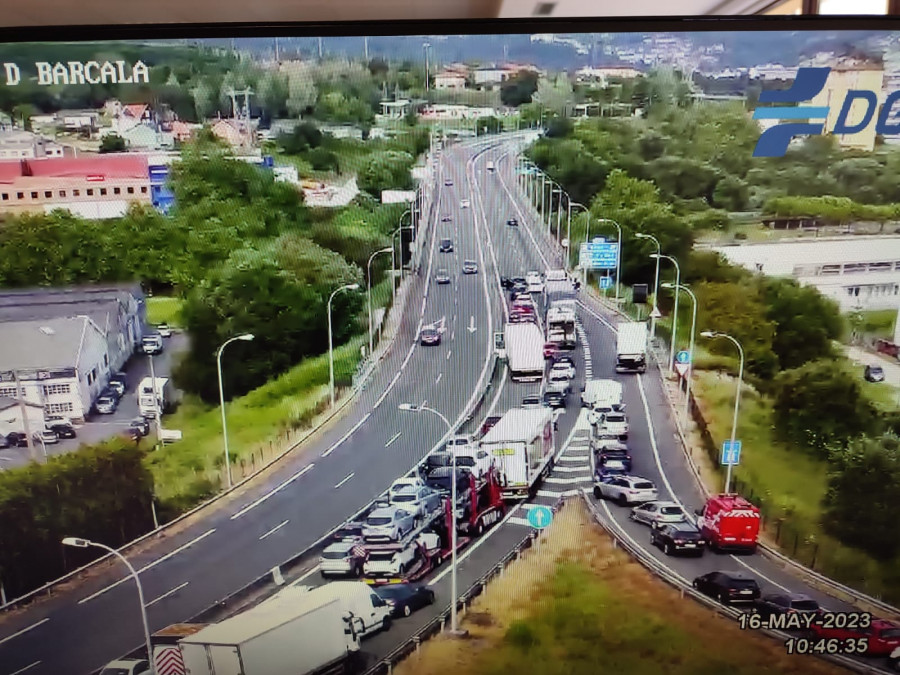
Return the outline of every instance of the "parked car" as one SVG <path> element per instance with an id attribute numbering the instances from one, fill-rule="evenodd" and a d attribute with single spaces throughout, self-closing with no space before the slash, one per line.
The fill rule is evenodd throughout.
<path id="1" fill-rule="evenodd" d="M 519 224 L 518 220 L 514 217 L 512 217 L 508 219 L 506 224 L 509 226 L 518 226 Z"/>
<path id="2" fill-rule="evenodd" d="M 162 338 L 170 338 L 172 335 L 172 330 L 170 326 L 166 323 L 162 323 L 156 326 L 156 330 Z"/>
<path id="3" fill-rule="evenodd" d="M 402 509 L 392 506 L 377 508 L 366 518 L 362 533 L 365 539 L 387 539 L 395 542 L 412 531 L 415 525 L 415 516 Z"/>
<path id="4" fill-rule="evenodd" d="M 693 588 L 710 597 L 716 598 L 722 605 L 729 605 L 736 602 L 755 602 L 761 595 L 760 588 L 756 580 L 743 572 L 713 571 L 695 578 L 692 583 Z"/>
<path id="5" fill-rule="evenodd" d="M 679 552 L 692 553 L 702 557 L 706 543 L 699 529 L 694 525 L 686 521 L 681 523 L 664 524 L 656 528 L 651 528 L 651 543 L 662 549 L 666 555 L 673 555 Z"/>
<path id="6" fill-rule="evenodd" d="M 657 500 L 658 493 L 653 483 L 642 477 L 630 475 L 613 476 L 608 480 L 595 485 L 593 491 L 595 497 L 609 499 L 617 502 L 622 506 L 627 506 L 633 503 L 640 503 Z"/>
<path id="7" fill-rule="evenodd" d="M 663 501 L 652 501 L 634 508 L 631 513 L 631 517 L 634 521 L 647 524 L 657 524 L 682 522 L 686 520 L 686 515 L 683 509 L 677 504 L 673 502 Z"/>
<path id="8" fill-rule="evenodd" d="M 441 335 L 440 331 L 432 327 L 426 327 L 428 328 L 423 328 L 420 334 L 420 344 L 424 346 L 435 346 L 441 344 Z"/>
<path id="9" fill-rule="evenodd" d="M 773 593 L 764 595 L 757 600 L 754 607 L 756 612 L 767 618 L 775 614 L 787 614 L 792 613 L 820 615 L 824 612 L 817 601 L 807 595 L 786 592 L 784 593 Z"/>
<path id="10" fill-rule="evenodd" d="M 319 561 L 320 573 L 323 577 L 334 576 L 350 576 L 357 577 L 361 575 L 364 558 L 364 551 L 360 546 L 360 540 L 349 538 L 348 539 L 332 543 L 324 549 Z"/>
<path id="11" fill-rule="evenodd" d="M 442 285 L 449 284 L 451 280 L 450 276 L 448 272 L 445 268 L 441 268 L 436 271 L 435 278 L 436 283 Z"/>
<path id="12" fill-rule="evenodd" d="M 452 240 L 448 238 L 445 238 L 440 241 L 439 250 L 441 253 L 453 252 L 454 248 Z"/>
<path id="13" fill-rule="evenodd" d="M 884 381 L 885 375 L 883 367 L 879 365 L 866 365 L 864 371 L 864 377 L 867 381 L 875 383 Z"/>
<path id="14" fill-rule="evenodd" d="M 440 495 L 426 486 L 406 486 L 396 491 L 390 499 L 390 505 L 401 509 L 417 518 L 421 518 L 432 513 L 440 507 L 441 501 Z"/>
<path id="15" fill-rule="evenodd" d="M 126 389 L 124 383 L 119 379 L 113 380 L 111 377 L 107 386 L 104 391 L 107 393 L 114 393 L 120 399 L 125 393 Z"/>
<path id="16" fill-rule="evenodd" d="M 22 432 L 10 432 L 6 437 L 6 441 L 10 447 L 28 447 L 28 442 L 26 434 Z"/>
<path id="17" fill-rule="evenodd" d="M 435 595 L 433 591 L 424 586 L 415 586 L 402 584 L 388 584 L 374 588 L 375 593 L 391 606 L 393 616 L 408 616 L 414 611 L 435 603 Z"/>
<path id="18" fill-rule="evenodd" d="M 477 262 L 470 260 L 465 260 L 463 266 L 463 274 L 469 275 L 470 274 L 478 274 L 478 267 Z"/>
<path id="19" fill-rule="evenodd" d="M 900 658 L 900 653 L 896 653 L 900 648 L 900 624 L 895 622 L 882 619 L 874 618 L 867 628 L 835 628 L 812 624 L 811 631 L 815 638 L 824 639 L 835 639 L 839 640 L 865 638 L 868 642 L 867 655 L 874 656 L 890 655 Z"/>
<path id="20" fill-rule="evenodd" d="M 0 435 L 0 450 L 5 449 L 11 448 L 11 444 L 9 440 L 7 440 L 7 437 L 3 435 Z"/>
<path id="21" fill-rule="evenodd" d="M 54 433 L 60 439 L 69 439 L 74 438 L 77 436 L 75 428 L 71 424 L 62 422 L 49 423 L 47 428 Z"/>
<path id="22" fill-rule="evenodd" d="M 109 382 L 109 386 L 118 385 L 121 389 L 123 394 L 127 389 L 127 378 L 124 372 L 119 371 L 114 373 L 110 375 Z"/>
<path id="23" fill-rule="evenodd" d="M 150 423 L 145 417 L 138 417 L 132 419 L 129 423 L 129 429 L 133 430 L 141 437 L 149 436 L 150 428 Z"/>
<path id="24" fill-rule="evenodd" d="M 95 411 L 100 414 L 111 414 L 115 413 L 119 403 L 119 398 L 112 393 L 102 393 L 96 400 L 94 404 Z"/>

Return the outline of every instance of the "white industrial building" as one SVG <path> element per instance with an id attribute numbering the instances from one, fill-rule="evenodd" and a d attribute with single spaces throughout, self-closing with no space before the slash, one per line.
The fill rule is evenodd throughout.
<path id="1" fill-rule="evenodd" d="M 900 304 L 900 236 L 858 236 L 850 238 L 790 241 L 717 247 L 712 249 L 723 255 L 729 262 L 769 276 L 792 278 L 805 285 L 814 286 L 824 295 L 837 301 L 842 311 L 886 309 L 896 309 Z"/>

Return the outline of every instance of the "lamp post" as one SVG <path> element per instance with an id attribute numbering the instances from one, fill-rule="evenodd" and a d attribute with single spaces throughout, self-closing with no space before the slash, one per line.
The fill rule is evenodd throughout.
<path id="1" fill-rule="evenodd" d="M 673 313 L 672 330 L 670 350 L 668 365 L 670 372 L 673 370 L 675 344 L 677 335 L 679 296 L 676 289 Z M 676 271 L 676 288 L 680 283 L 680 267 L 676 259 L 667 255 L 651 254 L 651 257 L 662 258 L 671 261 L 675 267 Z"/>
<path id="2" fill-rule="evenodd" d="M 431 47 L 431 43 L 425 42 L 427 43 L 423 43 L 423 48 L 425 59 L 425 86 L 424 88 L 427 95 L 430 86 L 429 77 L 429 66 L 428 51 Z"/>
<path id="3" fill-rule="evenodd" d="M 111 547 L 85 539 L 73 537 L 67 537 L 62 540 L 63 545 L 79 548 L 85 548 L 92 547 L 99 548 L 117 557 L 127 568 L 136 585 L 139 599 L 142 619 L 145 642 L 148 654 L 148 659 L 151 675 L 156 675 L 156 670 L 154 662 L 148 621 L 142 586 L 138 575 L 134 568 L 123 555 Z"/>
<path id="4" fill-rule="evenodd" d="M 589 234 L 591 222 L 590 220 L 591 216 L 590 210 L 587 207 L 580 203 L 574 202 L 570 202 L 569 207 L 570 207 L 569 214 L 569 221 L 567 233 L 567 238 L 569 242 L 569 249 L 571 250 L 572 246 L 571 239 L 571 234 L 570 230 L 571 226 L 571 208 L 574 207 L 583 209 L 585 214 L 587 217 L 587 231 Z"/>
<path id="5" fill-rule="evenodd" d="M 686 426 L 689 410 L 693 365 L 697 308 L 697 299 L 693 292 L 687 287 L 683 285 L 666 282 L 661 287 L 675 289 L 677 291 L 682 290 L 689 294 L 692 300 L 692 315 L 689 344 L 689 358 L 688 371 L 686 377 L 686 396 L 684 410 L 684 420 L 683 422 Z"/>
<path id="6" fill-rule="evenodd" d="M 622 233 L 621 228 L 617 221 L 607 218 L 600 218 L 597 223 L 609 223 L 613 224 L 617 232 L 617 245 L 616 268 L 615 304 L 618 308 L 620 295 L 620 276 L 622 252 Z"/>
<path id="7" fill-rule="evenodd" d="M 456 455 L 454 451 L 452 455 L 451 518 L 450 528 L 451 546 L 451 594 L 452 598 L 451 609 L 451 634 L 458 635 L 457 606 L 458 595 L 457 584 L 457 525 L 456 520 L 457 490 Z M 435 409 L 426 406 L 404 403 L 397 406 L 400 410 L 418 413 L 422 411 L 430 412 L 440 418 L 448 428 L 448 434 L 452 431 L 453 427 L 447 418 Z"/>
<path id="8" fill-rule="evenodd" d="M 552 198 L 554 194 L 559 194 L 561 203 L 563 191 L 552 179 L 548 179 L 551 186 L 551 189 L 549 193 L 548 204 L 548 209 L 549 211 L 547 221 L 547 235 L 552 238 L 552 221 L 553 209 Z M 559 210 L 556 211 L 559 214 Z M 557 220 L 559 221 L 559 215 Z"/>
<path id="9" fill-rule="evenodd" d="M 367 265 L 367 298 L 369 323 L 368 327 L 369 339 L 369 356 L 373 351 L 373 321 L 372 312 L 371 289 L 371 267 L 372 261 L 378 254 L 394 252 L 393 246 L 374 251 L 369 258 Z"/>
<path id="10" fill-rule="evenodd" d="M 395 261 L 394 238 L 398 236 L 404 229 L 409 229 L 414 230 L 414 224 L 405 225 L 401 224 L 392 234 L 391 239 L 392 267 L 391 281 L 392 291 L 392 300 L 396 297 L 395 293 L 396 291 L 395 287 L 396 267 Z M 403 263 L 402 258 L 402 235 L 399 240 L 400 256 L 400 260 L 401 276 Z M 401 217 L 401 223 L 404 215 L 412 212 L 408 209 Z"/>
<path id="11" fill-rule="evenodd" d="M 701 336 L 708 338 L 716 338 L 720 337 L 730 340 L 738 349 L 740 357 L 740 361 L 738 379 L 734 407 L 730 441 L 732 452 L 735 445 L 736 435 L 736 429 L 742 385 L 742 379 L 745 359 L 743 349 L 739 341 L 730 335 L 724 333 L 712 331 L 702 331 Z M 730 489 L 732 472 L 732 462 L 726 463 L 726 471 L 725 494 L 730 493 Z"/>
<path id="12" fill-rule="evenodd" d="M 654 242 L 657 248 L 656 253 L 656 264 L 654 288 L 653 306 L 653 310 L 651 314 L 651 338 L 655 338 L 656 332 L 656 314 L 658 314 L 658 300 L 659 278 L 659 263 L 661 250 L 659 241 L 652 235 L 640 232 L 635 234 L 636 238 L 648 239 Z"/>
<path id="13" fill-rule="evenodd" d="M 225 406 L 221 357 L 226 346 L 235 341 L 251 341 L 255 338 L 253 334 L 247 333 L 230 338 L 221 345 L 217 351 L 217 367 L 223 435 L 224 451 L 227 481 L 228 487 L 231 488 L 233 484 L 230 463 Z"/>
<path id="14" fill-rule="evenodd" d="M 332 292 L 327 303 L 328 336 L 329 342 L 329 353 L 330 397 L 331 407 L 334 407 L 335 403 L 334 363 L 333 354 L 333 341 L 332 320 L 331 311 L 332 301 L 336 294 L 342 291 L 351 291 L 359 289 L 359 283 L 344 285 Z"/>

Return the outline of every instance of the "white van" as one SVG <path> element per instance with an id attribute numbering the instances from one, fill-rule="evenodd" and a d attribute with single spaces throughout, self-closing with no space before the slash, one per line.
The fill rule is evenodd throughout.
<path id="1" fill-rule="evenodd" d="M 612 407 L 620 406 L 622 402 L 623 390 L 621 383 L 611 380 L 594 379 L 587 382 L 583 389 L 581 398 L 583 407 L 594 408 L 600 403 L 605 403 Z"/>
<path id="2" fill-rule="evenodd" d="M 283 601 L 292 594 L 303 594 L 303 601 L 313 602 L 307 598 L 316 596 L 316 600 L 335 599 L 340 602 L 345 611 L 361 622 L 362 626 L 359 636 L 364 637 L 381 630 L 387 630 L 391 624 L 391 607 L 375 593 L 370 585 L 360 581 L 334 581 L 319 587 L 311 588 L 307 586 L 291 586 L 281 591 L 261 604 Z"/>

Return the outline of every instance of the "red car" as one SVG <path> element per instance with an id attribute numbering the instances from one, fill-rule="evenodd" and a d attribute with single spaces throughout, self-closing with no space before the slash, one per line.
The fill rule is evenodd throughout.
<path id="1" fill-rule="evenodd" d="M 543 354 L 545 359 L 550 359 L 554 357 L 559 353 L 559 349 L 555 343 L 545 343 L 543 349 Z"/>
<path id="2" fill-rule="evenodd" d="M 871 624 L 868 628 L 841 628 L 825 627 L 813 624 L 812 631 L 817 638 L 829 639 L 833 638 L 838 640 L 864 638 L 868 639 L 868 655 L 876 656 L 889 655 L 892 651 L 900 646 L 900 624 L 891 621 L 880 619 L 872 619 Z"/>

